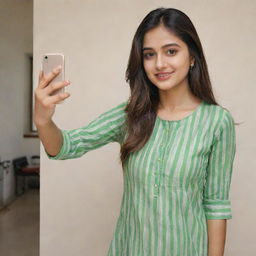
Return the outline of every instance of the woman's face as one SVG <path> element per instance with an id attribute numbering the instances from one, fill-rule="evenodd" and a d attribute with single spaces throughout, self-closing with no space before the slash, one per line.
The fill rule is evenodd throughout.
<path id="1" fill-rule="evenodd" d="M 172 33 L 165 28 L 165 27 L 161 25 L 153 29 L 152 29 L 145 34 L 143 44 L 143 63 L 145 71 L 150 81 L 159 89 L 164 90 L 168 90 L 174 87 L 184 85 L 188 85 L 187 76 L 192 60 L 190 57 L 187 45 L 181 40 Z"/>

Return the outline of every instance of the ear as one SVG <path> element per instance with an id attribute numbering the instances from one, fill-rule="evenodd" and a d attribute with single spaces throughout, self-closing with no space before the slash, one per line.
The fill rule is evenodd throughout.
<path id="1" fill-rule="evenodd" d="M 190 63 L 194 64 L 195 60 L 196 59 L 192 56 L 190 56 Z"/>

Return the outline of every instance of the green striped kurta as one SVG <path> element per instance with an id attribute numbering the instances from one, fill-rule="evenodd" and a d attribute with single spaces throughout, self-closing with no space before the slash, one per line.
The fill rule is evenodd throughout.
<path id="1" fill-rule="evenodd" d="M 124 188 L 119 217 L 117 221 L 114 234 L 108 252 L 108 256 L 207 256 L 207 219 L 231 219 L 232 215 L 229 194 L 234 158 L 236 149 L 234 120 L 229 111 L 220 106 L 212 105 L 203 101 L 189 116 L 177 121 L 165 120 L 157 116 L 152 134 L 150 138 L 142 149 L 130 155 L 124 167 Z M 61 130 L 64 139 L 60 152 L 54 158 L 46 153 L 50 159 L 61 160 L 81 157 L 87 152 L 98 148 L 110 142 L 117 142 L 121 144 L 124 140 L 125 136 L 123 128 L 125 117 L 124 108 L 128 101 L 124 101 L 100 115 L 88 124 L 82 127 L 70 130 Z"/>

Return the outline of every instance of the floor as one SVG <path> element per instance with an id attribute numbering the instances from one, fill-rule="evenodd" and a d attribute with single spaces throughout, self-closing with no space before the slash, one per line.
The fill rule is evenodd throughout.
<path id="1" fill-rule="evenodd" d="M 28 189 L 24 194 L 20 196 L 7 207 L 3 208 L 0 212 L 0 256 L 39 256 L 39 207 L 40 209 L 39 200 L 39 189 Z"/>

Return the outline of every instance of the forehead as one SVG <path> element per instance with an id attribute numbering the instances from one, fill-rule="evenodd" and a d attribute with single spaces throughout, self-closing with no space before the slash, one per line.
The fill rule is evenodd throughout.
<path id="1" fill-rule="evenodd" d="M 186 46 L 184 42 L 178 37 L 177 36 L 162 25 L 152 29 L 145 33 L 143 40 L 143 47 L 157 48 L 162 46 L 163 45 L 171 43 L 176 43 L 182 47 L 184 47 Z"/>

